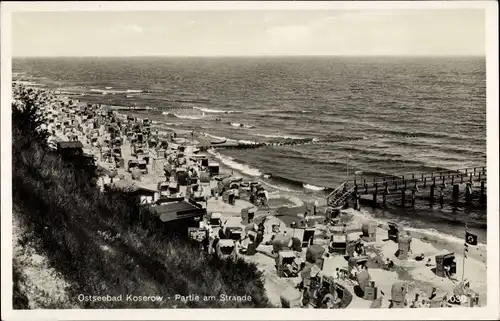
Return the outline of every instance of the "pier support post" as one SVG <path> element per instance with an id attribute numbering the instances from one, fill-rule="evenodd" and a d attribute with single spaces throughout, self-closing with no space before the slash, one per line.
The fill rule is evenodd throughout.
<path id="1" fill-rule="evenodd" d="M 377 192 L 376 189 L 373 193 L 372 207 L 374 207 L 374 209 L 377 205 Z"/>
<path id="2" fill-rule="evenodd" d="M 431 185 L 430 187 L 430 191 L 429 196 L 431 204 L 432 203 L 434 202 L 435 190 L 435 185 Z"/>
<path id="3" fill-rule="evenodd" d="M 472 183 L 473 181 L 473 173 L 470 173 L 469 176 L 469 182 Z"/>
<path id="4" fill-rule="evenodd" d="M 354 209 L 356 210 L 360 210 L 360 206 L 359 195 L 357 191 L 354 191 L 354 195 L 353 193 L 354 199 Z"/>
<path id="5" fill-rule="evenodd" d="M 402 189 L 401 194 L 401 206 L 403 207 L 405 206 L 405 202 L 406 190 L 404 189 Z"/>
<path id="6" fill-rule="evenodd" d="M 444 203 L 444 186 L 443 184 L 440 188 L 440 191 L 439 200 L 441 208 L 443 207 Z"/>
<path id="7" fill-rule="evenodd" d="M 427 185 L 426 182 L 427 184 L 426 178 L 423 178 L 423 187 L 426 188 L 427 186 Z"/>
<path id="8" fill-rule="evenodd" d="M 464 177 L 463 173 L 461 174 L 460 175 L 460 183 L 463 183 L 463 175 Z"/>
<path id="9" fill-rule="evenodd" d="M 483 205 L 484 204 L 486 200 L 485 189 L 485 181 L 481 181 L 480 197 L 480 201 Z"/>
<path id="10" fill-rule="evenodd" d="M 416 198 L 416 194 L 417 190 L 415 187 L 413 190 L 412 188 L 412 198 L 411 203 L 412 207 L 415 207 Z"/>
<path id="11" fill-rule="evenodd" d="M 459 186 L 460 185 L 457 184 L 453 185 L 453 193 L 452 195 L 454 204 L 455 203 L 457 203 L 459 199 Z"/>
<path id="12" fill-rule="evenodd" d="M 385 189 L 382 195 L 383 199 L 383 206 L 386 207 L 386 200 L 388 193 L 387 189 L 386 191 Z"/>
<path id="13" fill-rule="evenodd" d="M 469 204 L 471 201 L 471 191 L 472 187 L 470 183 L 468 183 L 466 184 L 465 195 L 465 199 L 467 204 Z"/>

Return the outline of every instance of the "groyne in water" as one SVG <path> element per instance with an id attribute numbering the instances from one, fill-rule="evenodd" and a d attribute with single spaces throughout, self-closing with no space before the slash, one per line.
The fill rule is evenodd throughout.
<path id="1" fill-rule="evenodd" d="M 318 140 L 314 138 L 306 138 L 302 139 L 293 139 L 280 141 L 262 142 L 240 142 L 234 141 L 222 143 L 210 143 L 204 147 L 218 149 L 253 149 L 265 147 L 286 146 L 294 146 L 310 144 L 321 143 L 321 144 L 338 142 L 334 140 Z"/>

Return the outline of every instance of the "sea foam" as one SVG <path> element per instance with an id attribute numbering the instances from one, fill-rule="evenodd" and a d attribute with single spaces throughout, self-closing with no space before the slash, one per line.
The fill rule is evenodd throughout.
<path id="1" fill-rule="evenodd" d="M 262 174 L 259 170 L 251 167 L 245 164 L 242 164 L 235 161 L 232 158 L 224 156 L 217 152 L 213 150 L 208 150 L 208 153 L 220 160 L 223 164 L 244 174 L 249 176 L 256 177 L 260 177 Z"/>

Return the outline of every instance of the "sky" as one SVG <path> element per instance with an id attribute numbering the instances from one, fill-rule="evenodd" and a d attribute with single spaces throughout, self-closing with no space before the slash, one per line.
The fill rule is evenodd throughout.
<path id="1" fill-rule="evenodd" d="M 361 56 L 365 55 L 414 56 L 446 56 L 450 55 L 477 56 L 485 55 L 485 12 L 481 9 L 438 9 L 414 10 L 379 10 L 253 11 L 193 11 L 105 12 L 14 12 L 12 16 L 12 56 L 31 56 L 254 56 L 277 55 L 324 55 Z"/>

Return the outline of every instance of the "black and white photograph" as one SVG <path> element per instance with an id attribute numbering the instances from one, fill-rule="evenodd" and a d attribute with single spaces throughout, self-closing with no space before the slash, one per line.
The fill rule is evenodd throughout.
<path id="1" fill-rule="evenodd" d="M 398 319 L 433 318 L 470 319 L 499 317 L 498 270 L 498 13 L 495 1 L 361 2 L 70 2 L 2 2 L 2 96 L 2 319 L 219 319 Z"/>

